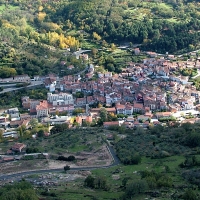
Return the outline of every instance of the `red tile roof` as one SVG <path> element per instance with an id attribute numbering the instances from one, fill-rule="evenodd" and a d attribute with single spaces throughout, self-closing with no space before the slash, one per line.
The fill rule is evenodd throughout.
<path id="1" fill-rule="evenodd" d="M 144 107 L 142 103 L 136 103 L 135 101 L 133 108 L 143 109 Z"/>
<path id="2" fill-rule="evenodd" d="M 48 109 L 48 102 L 46 100 L 42 100 L 44 101 L 41 101 L 39 105 L 36 106 L 36 110 L 43 110 Z"/>

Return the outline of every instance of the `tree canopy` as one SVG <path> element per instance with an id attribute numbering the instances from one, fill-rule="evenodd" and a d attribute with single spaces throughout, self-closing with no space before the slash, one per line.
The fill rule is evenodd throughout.
<path id="1" fill-rule="evenodd" d="M 38 200 L 38 198 L 32 186 L 29 182 L 23 181 L 19 182 L 12 185 L 5 185 L 4 187 L 0 188 L 0 199 L 3 200 L 28 200 L 26 199 L 33 200 Z"/>

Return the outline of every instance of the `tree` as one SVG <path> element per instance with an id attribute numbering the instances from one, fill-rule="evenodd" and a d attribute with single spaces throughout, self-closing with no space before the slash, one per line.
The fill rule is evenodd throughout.
<path id="1" fill-rule="evenodd" d="M 124 134 L 126 130 L 126 128 L 123 124 L 121 127 L 120 125 L 118 129 L 119 133 L 120 134 Z"/>
<path id="2" fill-rule="evenodd" d="M 92 175 L 90 175 L 85 179 L 84 184 L 84 185 L 91 188 L 102 189 L 108 189 L 107 184 L 106 178 L 102 176 L 98 176 L 94 178 Z"/>
<path id="3" fill-rule="evenodd" d="M 157 185 L 156 178 L 153 176 L 149 176 L 145 178 L 147 179 L 146 180 L 150 189 L 156 189 Z"/>
<path id="4" fill-rule="evenodd" d="M 158 179 L 157 184 L 159 187 L 172 187 L 172 183 L 173 183 L 171 178 L 169 176 L 165 175 L 163 176 L 162 176 Z"/>
<path id="5" fill-rule="evenodd" d="M 68 157 L 68 161 L 74 161 L 75 160 L 75 156 L 71 155 Z"/>
<path id="6" fill-rule="evenodd" d="M 98 53 L 98 49 L 94 48 L 92 48 L 91 52 L 94 57 L 96 57 L 97 53 Z"/>
<path id="7" fill-rule="evenodd" d="M 94 183 L 94 187 L 97 189 L 106 189 L 106 182 L 107 182 L 105 178 L 106 177 L 100 176 L 99 176 L 95 178 Z"/>
<path id="8" fill-rule="evenodd" d="M 39 137 L 43 137 L 44 135 L 44 129 L 43 131 L 42 129 L 38 131 L 37 136 Z"/>
<path id="9" fill-rule="evenodd" d="M 198 199 L 196 193 L 191 189 L 187 189 L 189 190 L 186 190 L 182 197 L 182 199 L 187 200 L 197 200 Z"/>
<path id="10" fill-rule="evenodd" d="M 72 114 L 75 115 L 82 113 L 84 113 L 86 111 L 82 108 L 78 108 L 74 109 Z"/>
<path id="11" fill-rule="evenodd" d="M 186 139 L 186 144 L 190 147 L 195 147 L 200 146 L 200 137 L 199 133 L 198 133 L 193 130 L 191 133 L 191 134 L 188 135 Z"/>
<path id="12" fill-rule="evenodd" d="M 145 132 L 144 128 L 138 127 L 137 127 L 135 131 L 135 134 L 141 135 L 146 133 Z"/>
<path id="13" fill-rule="evenodd" d="M 34 134 L 37 134 L 39 130 L 38 129 L 37 127 L 36 127 L 32 129 L 31 132 L 32 136 Z"/>
<path id="14" fill-rule="evenodd" d="M 104 40 L 102 42 L 102 47 L 108 47 L 108 43 Z"/>
<path id="15" fill-rule="evenodd" d="M 34 128 L 38 126 L 38 119 L 35 118 L 31 119 L 32 120 L 28 123 L 30 124 L 32 128 Z"/>
<path id="16" fill-rule="evenodd" d="M 125 187 L 126 187 L 127 183 L 130 178 L 131 177 L 124 177 L 122 181 L 122 186 Z"/>
<path id="17" fill-rule="evenodd" d="M 141 163 L 141 156 L 137 153 L 132 155 L 131 156 L 131 164 L 137 164 Z"/>
<path id="18" fill-rule="evenodd" d="M 105 122 L 107 120 L 107 116 L 108 114 L 105 108 L 102 107 L 100 110 L 100 117 L 102 122 Z"/>
<path id="19" fill-rule="evenodd" d="M 92 124 L 90 122 L 83 120 L 82 125 L 84 127 L 88 127 Z"/>
<path id="20" fill-rule="evenodd" d="M 75 92 L 77 93 L 73 95 L 77 98 L 83 98 L 84 97 L 84 93 L 82 92 Z"/>
<path id="21" fill-rule="evenodd" d="M 0 67 L 0 78 L 6 78 L 11 77 L 17 75 L 16 69 L 4 66 L 5 67 Z"/>
<path id="22" fill-rule="evenodd" d="M 116 50 L 116 45 L 113 43 L 111 43 L 111 49 L 112 51 Z"/>
<path id="23" fill-rule="evenodd" d="M 40 22 L 44 20 L 46 16 L 46 13 L 44 12 L 39 12 L 37 16 L 38 21 L 40 21 Z"/>
<path id="24" fill-rule="evenodd" d="M 2 142 L 3 138 L 3 132 L 0 128 L 0 142 Z"/>
<path id="25" fill-rule="evenodd" d="M 100 108 L 104 106 L 100 103 L 98 103 L 98 108 Z"/>
<path id="26" fill-rule="evenodd" d="M 164 127 L 162 125 L 158 125 L 150 128 L 150 133 L 153 134 L 160 135 L 164 129 Z"/>
<path id="27" fill-rule="evenodd" d="M 132 199 L 135 197 L 133 196 L 137 196 L 136 195 L 144 193 L 148 189 L 148 185 L 146 181 L 144 180 L 136 180 L 138 181 L 134 181 L 129 184 L 128 185 L 126 188 L 125 194 L 127 198 Z"/>
<path id="28" fill-rule="evenodd" d="M 69 170 L 70 170 L 70 166 L 66 165 L 65 167 L 64 165 L 64 170 L 65 172 Z"/>
<path id="29" fill-rule="evenodd" d="M 93 38 L 97 40 L 97 41 L 101 40 L 101 36 L 99 35 L 95 32 L 93 32 Z"/>
<path id="30" fill-rule="evenodd" d="M 84 185 L 91 188 L 94 188 L 94 182 L 95 178 L 93 176 L 89 175 L 89 177 L 88 175 L 84 182 Z"/>
<path id="31" fill-rule="evenodd" d="M 108 71 L 113 72 L 115 71 L 115 68 L 114 64 L 110 63 L 108 63 L 106 67 L 108 70 Z"/>
<path id="32" fill-rule="evenodd" d="M 51 134 L 54 134 L 62 132 L 67 130 L 68 128 L 68 124 L 64 123 L 65 124 L 56 124 L 51 130 Z"/>
<path id="33" fill-rule="evenodd" d="M 55 115 L 59 116 L 57 115 L 59 115 L 59 111 L 57 110 L 56 109 Z"/>

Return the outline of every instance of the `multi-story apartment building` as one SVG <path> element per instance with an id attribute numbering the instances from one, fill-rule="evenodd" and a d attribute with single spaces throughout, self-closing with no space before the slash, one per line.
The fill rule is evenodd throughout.
<path id="1" fill-rule="evenodd" d="M 48 102 L 53 104 L 53 106 L 64 105 L 74 104 L 74 102 L 72 94 L 65 93 L 61 93 L 57 94 L 47 93 L 47 100 Z"/>

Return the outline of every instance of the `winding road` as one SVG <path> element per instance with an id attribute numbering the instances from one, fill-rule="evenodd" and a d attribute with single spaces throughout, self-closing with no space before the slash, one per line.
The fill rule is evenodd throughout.
<path id="1" fill-rule="evenodd" d="M 44 169 L 32 171 L 28 171 L 15 173 L 9 174 L 0 174 L 0 180 L 5 180 L 18 179 L 16 178 L 20 179 L 25 176 L 28 175 L 36 174 L 47 173 L 58 172 L 62 172 L 63 170 L 63 168 L 59 168 L 55 169 Z M 112 146 L 107 146 L 109 152 L 112 157 L 113 160 L 112 164 L 106 166 L 92 167 L 84 167 L 74 168 L 70 168 L 71 171 L 88 170 L 92 170 L 101 168 L 109 168 L 120 164 L 120 162 Z"/>

